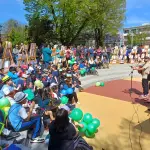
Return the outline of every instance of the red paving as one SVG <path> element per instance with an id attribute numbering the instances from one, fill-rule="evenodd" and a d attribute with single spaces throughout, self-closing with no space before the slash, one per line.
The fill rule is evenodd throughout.
<path id="1" fill-rule="evenodd" d="M 131 88 L 131 82 L 127 80 L 116 80 L 114 81 L 106 82 L 104 87 L 99 87 L 93 86 L 86 89 L 85 88 L 85 92 L 89 93 L 103 96 L 112 98 L 121 100 L 126 101 L 131 101 L 129 89 Z M 133 88 L 132 98 L 137 99 L 140 97 L 138 96 L 142 94 L 142 87 L 141 82 L 134 81 L 132 82 L 133 84 L 132 88 Z"/>

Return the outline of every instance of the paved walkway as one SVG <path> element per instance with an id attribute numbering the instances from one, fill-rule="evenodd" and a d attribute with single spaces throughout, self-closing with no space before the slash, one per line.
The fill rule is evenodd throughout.
<path id="1" fill-rule="evenodd" d="M 141 92 L 141 85 L 139 75 L 137 72 L 134 72 L 133 86 L 134 92 L 132 95 L 132 99 L 129 94 L 130 84 L 130 76 L 131 68 L 126 64 L 122 65 L 111 65 L 110 69 L 105 69 L 99 70 L 99 76 L 86 76 L 81 78 L 82 84 L 85 89 L 85 91 L 78 94 L 79 99 L 81 104 L 77 106 L 82 109 L 84 113 L 89 112 L 95 117 L 100 119 L 101 125 L 98 132 L 95 137 L 96 138 L 90 139 L 86 139 L 94 148 L 94 150 L 101 150 L 102 148 L 105 150 L 130 150 L 132 142 L 133 150 L 140 150 L 139 137 L 141 131 L 140 129 L 142 125 L 142 130 L 141 143 L 143 150 L 149 150 L 150 140 L 149 142 L 150 135 L 149 137 L 150 130 L 149 117 L 146 110 L 147 110 L 148 105 L 139 100 L 139 95 Z M 31 146 L 32 150 L 42 149 L 43 150 L 47 150 L 47 145 L 43 144 L 32 144 Z M 95 87 L 95 83 L 98 81 L 105 81 L 105 87 Z M 128 139 L 130 134 L 131 141 Z M 132 102 L 132 100 L 136 103 L 134 105 Z M 128 129 L 130 124 L 130 130 Z M 137 113 L 135 113 L 135 108 L 136 110 Z M 46 135 L 46 131 L 45 134 Z"/>

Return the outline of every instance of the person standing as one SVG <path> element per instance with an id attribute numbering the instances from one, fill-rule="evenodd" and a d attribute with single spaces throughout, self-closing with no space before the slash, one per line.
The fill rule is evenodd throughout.
<path id="1" fill-rule="evenodd" d="M 15 64 L 17 63 L 19 51 L 18 46 L 17 44 L 13 50 L 12 55 L 13 53 L 13 57 Z"/>
<path id="2" fill-rule="evenodd" d="M 43 59 L 45 66 L 45 68 L 48 68 L 49 64 L 52 60 L 52 55 L 51 57 L 52 51 L 49 47 L 48 49 L 48 45 L 45 45 L 43 49 L 42 48 Z"/>
<path id="3" fill-rule="evenodd" d="M 143 67 L 133 67 L 133 70 L 138 70 L 136 71 L 141 72 L 142 76 L 142 83 L 143 91 L 143 95 L 141 95 L 142 100 L 143 99 L 146 99 L 148 96 L 149 90 L 149 86 L 148 81 L 150 70 L 150 61 L 149 57 L 145 57 L 144 59 L 145 65 L 144 63 Z"/>
<path id="4" fill-rule="evenodd" d="M 110 64 L 111 55 L 112 51 L 109 45 L 107 48 L 107 54 L 109 62 Z"/>

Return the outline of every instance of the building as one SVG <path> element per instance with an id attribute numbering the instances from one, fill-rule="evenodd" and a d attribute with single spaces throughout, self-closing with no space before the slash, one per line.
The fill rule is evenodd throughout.
<path id="1" fill-rule="evenodd" d="M 134 46 L 134 39 L 136 38 L 135 36 L 144 34 L 146 36 L 140 41 L 142 42 L 138 44 L 149 45 L 150 45 L 150 23 L 145 23 L 147 24 L 144 24 L 140 26 L 135 27 L 125 28 L 123 30 L 124 41 L 125 45 L 128 45 L 129 43 L 128 39 L 128 35 L 132 36 L 131 37 L 131 45 Z"/>
<path id="2" fill-rule="evenodd" d="M 114 46 L 122 47 L 120 46 L 124 45 L 124 41 L 123 37 L 124 39 L 123 34 L 119 33 L 116 35 L 106 34 L 105 37 L 105 42 L 104 40 L 105 45 L 108 45 L 113 47 Z"/>

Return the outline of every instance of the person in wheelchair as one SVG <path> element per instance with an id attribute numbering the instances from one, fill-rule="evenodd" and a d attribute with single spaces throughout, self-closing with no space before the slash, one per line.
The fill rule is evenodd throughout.
<path id="1" fill-rule="evenodd" d="M 25 108 L 21 105 L 26 104 L 26 99 L 28 95 L 22 92 L 17 92 L 14 97 L 14 99 L 16 103 L 11 106 L 8 113 L 8 121 L 9 125 L 13 128 L 13 130 L 17 132 L 26 130 L 33 129 L 33 132 L 32 137 L 30 142 L 33 143 L 39 143 L 44 142 L 44 139 L 43 139 L 39 137 L 41 126 L 41 117 L 38 116 L 34 117 L 31 119 L 32 112 L 34 108 L 35 104 L 34 100 L 30 106 L 29 112 L 27 113 Z"/>

